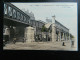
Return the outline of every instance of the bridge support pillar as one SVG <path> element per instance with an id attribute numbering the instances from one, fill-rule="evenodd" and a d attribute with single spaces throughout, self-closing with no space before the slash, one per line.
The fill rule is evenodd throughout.
<path id="1" fill-rule="evenodd" d="M 66 42 L 67 40 L 67 33 L 66 35 Z"/>
<path id="2" fill-rule="evenodd" d="M 57 32 L 56 37 L 57 35 L 56 40 L 57 42 L 58 40 L 58 31 L 55 32 Z"/>
<path id="3" fill-rule="evenodd" d="M 13 26 L 10 26 L 10 41 L 12 41 L 14 37 L 15 33 Z"/>
<path id="4" fill-rule="evenodd" d="M 64 31 L 63 33 L 62 40 L 64 40 Z"/>
<path id="5" fill-rule="evenodd" d="M 10 40 L 10 31 L 9 26 L 4 26 L 4 34 L 2 35 L 5 35 L 6 39 L 5 37 L 6 41 L 8 41 Z"/>
<path id="6" fill-rule="evenodd" d="M 52 42 L 55 42 L 56 40 L 56 31 L 55 24 L 52 24 Z"/>
<path id="7" fill-rule="evenodd" d="M 70 32 L 69 35 L 69 40 L 71 40 L 70 36 Z"/>
<path id="8" fill-rule="evenodd" d="M 58 31 L 57 37 L 58 39 L 57 40 L 59 41 L 59 33 Z"/>
<path id="9" fill-rule="evenodd" d="M 30 43 L 35 41 L 34 36 L 34 28 L 29 26 L 30 27 L 26 27 L 25 30 L 25 34 L 24 32 L 25 35 L 26 43 L 29 42 Z"/>
<path id="10" fill-rule="evenodd" d="M 5 26 L 4 30 L 4 34 L 7 35 L 9 35 L 10 38 L 10 30 L 9 26 Z"/>
<path id="11" fill-rule="evenodd" d="M 16 33 L 16 27 L 13 26 L 13 28 L 15 31 Z"/>
<path id="12" fill-rule="evenodd" d="M 64 34 L 64 42 L 65 40 L 65 32 Z"/>
<path id="13" fill-rule="evenodd" d="M 61 32 L 59 30 L 59 41 L 61 41 Z"/>
<path id="14" fill-rule="evenodd" d="M 56 42 L 56 36 L 57 38 L 56 33 L 55 22 L 55 16 L 56 15 L 52 16 L 52 42 Z"/>

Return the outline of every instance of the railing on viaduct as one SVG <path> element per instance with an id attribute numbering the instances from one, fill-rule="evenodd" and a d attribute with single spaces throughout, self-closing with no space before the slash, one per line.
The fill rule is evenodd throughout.
<path id="1" fill-rule="evenodd" d="M 63 31 L 68 33 L 69 31 L 69 29 L 67 28 L 56 20 L 55 21 L 57 29 L 58 28 L 62 30 L 63 30 Z"/>
<path id="2" fill-rule="evenodd" d="M 4 18 L 8 18 L 13 19 L 16 21 L 21 22 L 19 23 L 29 24 L 30 17 L 18 8 L 12 4 L 10 3 L 4 3 Z"/>
<path id="3" fill-rule="evenodd" d="M 42 28 L 42 27 L 44 24 L 44 23 L 39 21 L 33 20 L 34 21 L 30 20 L 30 16 L 25 13 L 21 10 L 12 4 L 10 3 L 4 3 L 4 18 L 9 18 L 11 20 L 16 21 L 21 23 L 28 24 L 28 25 L 37 27 Z"/>

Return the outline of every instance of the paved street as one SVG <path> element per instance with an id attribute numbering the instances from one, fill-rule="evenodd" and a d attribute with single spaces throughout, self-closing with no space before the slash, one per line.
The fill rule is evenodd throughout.
<path id="1" fill-rule="evenodd" d="M 66 46 L 62 46 L 62 42 L 54 42 L 56 43 L 50 42 L 36 42 L 28 43 L 16 42 L 17 43 L 13 44 L 14 43 L 6 44 L 6 46 L 2 48 L 5 50 L 5 49 L 10 50 L 57 50 L 70 51 L 75 51 L 76 49 L 76 47 L 72 47 L 71 49 L 71 46 L 70 41 L 66 42 L 65 43 Z"/>

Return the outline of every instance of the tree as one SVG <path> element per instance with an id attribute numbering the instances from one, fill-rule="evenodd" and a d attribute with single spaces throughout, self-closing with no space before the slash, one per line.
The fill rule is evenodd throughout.
<path id="1" fill-rule="evenodd" d="M 44 32 L 48 32 L 48 30 L 43 24 L 41 31 Z"/>
<path id="2" fill-rule="evenodd" d="M 71 34 L 69 35 L 73 38 L 75 37 Z"/>

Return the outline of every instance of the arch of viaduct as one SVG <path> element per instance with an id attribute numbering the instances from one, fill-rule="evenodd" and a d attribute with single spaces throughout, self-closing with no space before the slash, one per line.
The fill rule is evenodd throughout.
<path id="1" fill-rule="evenodd" d="M 55 25 L 57 38 L 57 41 L 68 40 L 69 40 L 69 29 L 64 26 L 56 20 L 55 21 Z"/>

